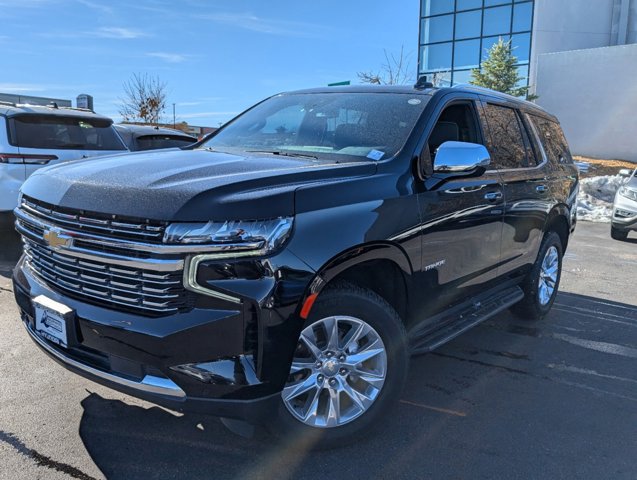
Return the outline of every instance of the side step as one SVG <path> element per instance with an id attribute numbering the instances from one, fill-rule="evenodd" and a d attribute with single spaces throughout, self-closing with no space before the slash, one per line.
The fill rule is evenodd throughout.
<path id="1" fill-rule="evenodd" d="M 412 354 L 420 354 L 430 352 L 478 324 L 518 302 L 524 297 L 524 293 L 519 286 L 513 286 L 474 300 L 469 306 L 464 305 L 460 307 L 443 312 L 430 320 L 425 328 L 418 329 L 410 332 L 410 345 Z"/>

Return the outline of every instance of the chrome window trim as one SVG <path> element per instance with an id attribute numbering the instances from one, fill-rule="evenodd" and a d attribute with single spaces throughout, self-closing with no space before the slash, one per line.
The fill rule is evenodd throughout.
<path id="1" fill-rule="evenodd" d="M 141 381 L 137 382 L 111 373 L 105 372 L 84 364 L 62 354 L 40 338 L 27 322 L 25 322 L 25 328 L 31 337 L 42 349 L 62 363 L 69 366 L 80 370 L 88 374 L 135 390 L 178 398 L 186 398 L 185 392 L 171 380 L 167 378 L 163 378 L 151 375 L 145 375 Z"/>

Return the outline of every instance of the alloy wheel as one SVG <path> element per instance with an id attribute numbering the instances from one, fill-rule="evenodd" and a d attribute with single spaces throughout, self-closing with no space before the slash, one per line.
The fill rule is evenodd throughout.
<path id="1" fill-rule="evenodd" d="M 387 356 L 385 346 L 379 334 L 368 324 L 360 319 L 347 316 L 330 316 L 317 321 L 304 329 L 301 333 L 287 382 L 282 392 L 283 403 L 295 418 L 308 426 L 324 428 L 337 427 L 353 421 L 367 411 L 378 397 L 386 378 L 387 366 Z"/>
<path id="2" fill-rule="evenodd" d="M 539 301 L 542 306 L 547 305 L 552 297 L 556 288 L 558 275 L 559 263 L 559 257 L 557 248 L 555 246 L 551 246 L 546 252 L 541 265 L 539 278 L 538 291 L 538 295 Z"/>

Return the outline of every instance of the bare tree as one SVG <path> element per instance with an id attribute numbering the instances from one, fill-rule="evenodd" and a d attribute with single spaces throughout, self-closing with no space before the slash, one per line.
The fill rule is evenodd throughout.
<path id="1" fill-rule="evenodd" d="M 380 71 L 375 73 L 371 71 L 363 72 L 357 72 L 357 76 L 362 83 L 366 83 L 384 85 L 398 85 L 412 83 L 414 79 L 411 69 L 411 65 L 410 54 L 405 55 L 403 46 L 401 46 L 400 55 L 391 54 L 384 50 L 385 62 L 381 67 Z"/>
<path id="2" fill-rule="evenodd" d="M 125 121 L 132 122 L 140 122 L 152 124 L 158 124 L 163 113 L 166 107 L 166 83 L 161 81 L 158 77 L 152 77 L 147 74 L 134 74 L 123 86 L 125 95 L 118 111 Z"/>

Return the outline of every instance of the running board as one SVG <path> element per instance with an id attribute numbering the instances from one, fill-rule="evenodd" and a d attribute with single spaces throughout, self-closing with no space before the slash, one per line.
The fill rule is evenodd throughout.
<path id="1" fill-rule="evenodd" d="M 432 351 L 445 343 L 521 300 L 525 295 L 519 286 L 514 286 L 488 295 L 484 297 L 475 299 L 469 307 L 465 306 L 444 312 L 431 319 L 425 328 L 417 329 L 409 333 L 410 340 L 411 354 L 422 354 Z"/>

